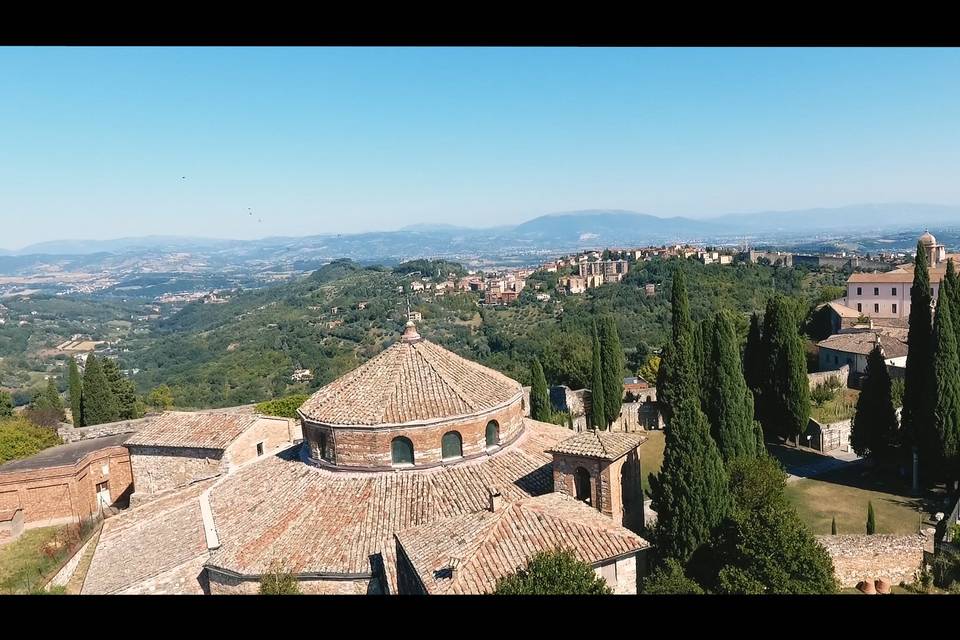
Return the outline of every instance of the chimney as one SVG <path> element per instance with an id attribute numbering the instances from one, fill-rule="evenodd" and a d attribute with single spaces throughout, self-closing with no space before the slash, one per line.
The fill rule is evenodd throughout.
<path id="1" fill-rule="evenodd" d="M 450 579 L 455 579 L 460 563 L 460 558 L 456 557 L 452 557 L 449 561 Z"/>
<path id="2" fill-rule="evenodd" d="M 488 488 L 489 503 L 488 501 L 488 510 L 492 512 L 498 512 L 503 506 L 503 499 L 499 490 L 492 486 Z"/>

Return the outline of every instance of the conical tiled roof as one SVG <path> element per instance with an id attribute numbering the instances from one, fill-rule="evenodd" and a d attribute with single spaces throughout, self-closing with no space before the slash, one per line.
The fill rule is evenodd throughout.
<path id="1" fill-rule="evenodd" d="M 308 420 L 325 424 L 374 426 L 433 421 L 478 413 L 495 408 L 521 396 L 522 388 L 519 383 L 500 373 L 459 356 L 421 337 L 409 322 L 401 340 L 351 372 L 320 389 L 300 407 L 301 414 Z"/>

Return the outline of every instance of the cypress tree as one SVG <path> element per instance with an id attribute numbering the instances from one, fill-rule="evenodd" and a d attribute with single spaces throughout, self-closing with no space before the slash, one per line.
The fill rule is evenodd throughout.
<path id="1" fill-rule="evenodd" d="M 744 375 L 747 384 L 756 397 L 761 390 L 764 377 L 764 370 L 765 358 L 763 354 L 763 347 L 759 316 L 755 312 L 751 314 L 750 324 L 744 349 L 743 363 Z"/>
<path id="2" fill-rule="evenodd" d="M 768 304 L 763 334 L 766 356 L 766 380 L 762 395 L 763 409 L 762 414 L 766 420 L 765 427 L 768 433 L 777 432 L 786 438 L 797 437 L 806 429 L 810 411 L 809 386 L 806 370 L 806 357 L 793 312 L 782 297 L 777 296 Z"/>
<path id="3" fill-rule="evenodd" d="M 713 334 L 710 343 L 709 359 L 710 367 L 705 369 L 706 379 L 702 387 L 707 389 L 706 413 L 711 429 L 712 435 L 725 462 L 739 456 L 756 456 L 756 440 L 753 421 L 753 398 L 743 375 L 736 335 L 732 320 L 727 312 L 721 311 L 713 323 Z"/>
<path id="4" fill-rule="evenodd" d="M 960 452 L 960 358 L 953 323 L 951 297 L 948 293 L 944 292 L 939 296 L 933 330 L 933 353 L 934 357 L 933 378 L 935 404 L 933 414 L 934 437 L 928 447 L 927 465 L 929 473 L 936 474 L 946 472 L 953 467 Z"/>
<path id="5" fill-rule="evenodd" d="M 602 379 L 604 387 L 604 414 L 609 424 L 617 420 L 621 411 L 623 396 L 623 374 L 625 366 L 625 360 L 615 319 L 611 314 L 603 317 L 599 325 L 600 335 Z"/>
<path id="6" fill-rule="evenodd" d="M 117 408 L 118 418 L 124 420 L 140 417 L 141 412 L 138 407 L 138 400 L 136 394 L 136 388 L 133 382 L 124 377 L 115 360 L 104 358 L 101 363 L 101 367 L 110 387 Z"/>
<path id="7" fill-rule="evenodd" d="M 94 354 L 90 354 L 87 359 L 83 380 L 83 391 L 81 399 L 81 410 L 84 425 L 93 425 L 111 422 L 119 420 L 119 414 L 113 394 L 108 381 L 97 359 Z"/>
<path id="8" fill-rule="evenodd" d="M 956 271 L 952 257 L 947 262 L 945 274 L 941 281 L 941 295 L 947 294 L 950 298 L 953 324 L 955 330 L 960 319 L 960 311 L 957 304 L 960 298 L 960 280 Z"/>
<path id="9" fill-rule="evenodd" d="M 869 536 L 875 534 L 876 528 L 875 516 L 874 509 L 872 505 L 872 501 L 868 501 L 868 508 L 866 526 L 866 532 Z"/>
<path id="10" fill-rule="evenodd" d="M 601 349 L 598 336 L 594 326 L 593 344 L 591 404 L 591 421 L 594 428 L 605 430 L 607 426 L 607 422 L 605 414 L 605 405 L 603 379 L 603 374 L 601 366 Z"/>
<path id="11" fill-rule="evenodd" d="M 660 551 L 664 556 L 685 563 L 697 548 L 709 539 L 711 532 L 721 521 L 728 511 L 727 476 L 722 457 L 710 433 L 710 427 L 700 407 L 698 388 L 692 374 L 692 334 L 682 273 L 678 271 L 674 281 L 673 301 L 674 315 L 674 338 L 670 352 L 669 403 L 672 415 L 665 431 L 664 457 L 660 473 L 651 480 L 651 489 L 654 507 L 658 515 L 656 535 Z"/>
<path id="12" fill-rule="evenodd" d="M 916 446 L 919 450 L 922 474 L 926 477 L 926 461 L 932 454 L 927 443 L 932 439 L 928 437 L 933 412 L 932 381 L 933 359 L 932 355 L 931 298 L 927 256 L 923 245 L 918 241 L 914 269 L 913 283 L 911 287 L 911 304 L 908 333 L 908 354 L 905 374 L 901 423 L 901 442 L 907 447 Z"/>
<path id="13" fill-rule="evenodd" d="M 657 398 L 668 429 L 681 387 L 696 389 L 697 384 L 693 366 L 693 326 L 689 311 L 689 306 L 683 270 L 678 269 L 673 276 L 671 301 L 672 317 L 672 343 L 664 351 L 658 378 Z"/>
<path id="14" fill-rule="evenodd" d="M 665 433 L 665 447 L 662 468 L 655 482 L 650 484 L 653 490 L 653 507 L 658 514 L 656 536 L 661 555 L 685 563 L 699 547 L 710 539 L 711 531 L 722 521 L 728 510 L 727 477 L 722 457 L 710 433 L 707 421 L 699 406 L 695 390 L 687 386 L 679 392 L 672 420 Z"/>
<path id="15" fill-rule="evenodd" d="M 753 420 L 753 428 L 755 440 L 755 453 L 757 457 L 765 457 L 767 453 L 762 425 L 758 420 Z"/>
<path id="16" fill-rule="evenodd" d="M 531 369 L 532 375 L 532 382 L 530 396 L 530 403 L 531 417 L 535 420 L 547 422 L 552 414 L 546 380 L 542 366 L 538 359 L 534 359 Z"/>
<path id="17" fill-rule="evenodd" d="M 47 379 L 47 383 L 44 395 L 45 397 L 45 404 L 58 412 L 58 416 L 60 420 L 64 420 L 64 407 L 62 399 L 52 376 Z"/>
<path id="18" fill-rule="evenodd" d="M 0 390 L 0 418 L 9 417 L 13 415 L 13 409 L 14 407 L 12 395 L 8 392 Z"/>
<path id="19" fill-rule="evenodd" d="M 837 535 L 837 529 L 835 515 L 832 519 L 831 530 L 831 534 L 833 535 Z"/>
<path id="20" fill-rule="evenodd" d="M 72 420 L 75 427 L 80 427 L 84 426 L 82 420 L 81 404 L 82 386 L 82 382 L 75 358 L 71 357 L 69 363 L 68 373 L 69 391 L 69 397 L 71 410 Z"/>
<path id="21" fill-rule="evenodd" d="M 859 456 L 870 456 L 885 462 L 890 459 L 898 428 L 898 422 L 892 398 L 891 382 L 879 343 L 869 354 L 865 376 L 857 402 L 856 411 L 851 426 L 851 443 L 854 450 Z"/>

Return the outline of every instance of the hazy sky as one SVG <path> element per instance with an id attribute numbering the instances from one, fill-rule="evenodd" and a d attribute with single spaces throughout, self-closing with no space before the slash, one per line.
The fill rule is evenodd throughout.
<path id="1" fill-rule="evenodd" d="M 960 49 L 938 49 L 240 48 L 0 48 L 0 247 L 15 248 L 41 240 L 167 234 L 241 238 L 389 229 L 420 222 L 445 222 L 475 226 L 514 223 L 546 213 L 589 208 L 629 209 L 659 215 L 703 216 L 720 213 L 896 201 L 960 204 Z"/>

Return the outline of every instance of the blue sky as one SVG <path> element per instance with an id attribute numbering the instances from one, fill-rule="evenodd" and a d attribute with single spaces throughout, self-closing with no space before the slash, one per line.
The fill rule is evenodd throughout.
<path id="1" fill-rule="evenodd" d="M 960 49 L 371 48 L 0 48 L 0 247 L 15 248 L 41 240 L 167 234 L 242 238 L 391 229 L 414 223 L 441 221 L 475 227 L 515 223 L 550 212 L 602 208 L 702 217 L 724 213 L 883 202 L 960 204 Z"/>

